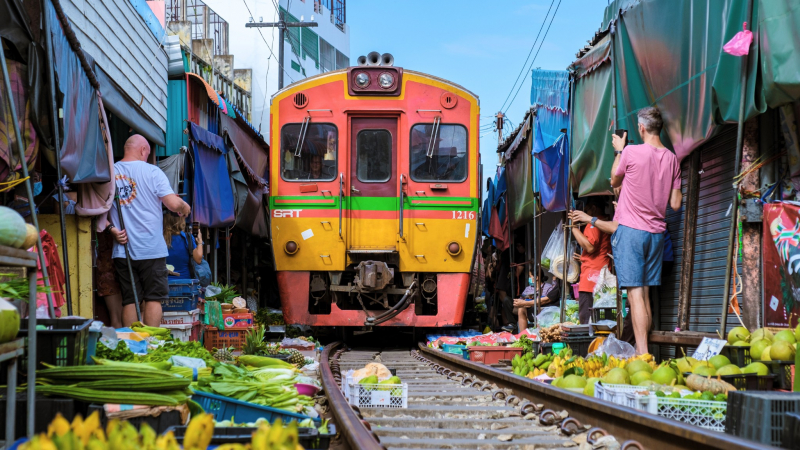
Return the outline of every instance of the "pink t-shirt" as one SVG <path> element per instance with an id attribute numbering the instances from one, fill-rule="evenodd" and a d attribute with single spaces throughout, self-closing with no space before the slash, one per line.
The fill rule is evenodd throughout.
<path id="1" fill-rule="evenodd" d="M 659 149 L 647 144 L 626 146 L 622 153 L 615 176 L 624 176 L 621 192 L 614 220 L 630 228 L 655 233 L 663 233 L 666 228 L 664 219 L 670 196 L 671 190 L 681 188 L 681 179 L 680 168 L 676 156 L 666 148 Z"/>

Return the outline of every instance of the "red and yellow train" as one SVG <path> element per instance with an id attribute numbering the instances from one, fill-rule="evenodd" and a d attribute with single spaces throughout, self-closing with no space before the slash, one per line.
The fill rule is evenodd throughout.
<path id="1" fill-rule="evenodd" d="M 434 327 L 462 324 L 476 245 L 480 199 L 479 98 L 462 87 L 442 79 L 391 65 L 391 55 L 370 54 L 369 60 L 361 65 L 306 78 L 279 91 L 271 100 L 271 146 L 270 201 L 272 243 L 285 322 L 315 326 L 395 326 Z"/>

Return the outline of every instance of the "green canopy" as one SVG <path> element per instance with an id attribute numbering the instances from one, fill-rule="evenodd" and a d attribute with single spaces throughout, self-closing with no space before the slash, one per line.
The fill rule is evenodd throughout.
<path id="1" fill-rule="evenodd" d="M 658 106 L 665 120 L 664 142 L 681 159 L 719 131 L 722 124 L 738 122 L 742 58 L 725 53 L 722 48 L 742 27 L 747 15 L 747 0 L 613 0 L 604 13 L 603 31 L 614 29 L 612 45 L 610 35 L 599 40 L 591 51 L 571 66 L 576 75 L 573 120 L 573 171 L 578 181 L 581 195 L 608 192 L 610 134 L 616 128 L 628 129 L 634 142 L 640 142 L 636 132 L 636 112 L 646 106 Z M 800 3 L 795 0 L 754 0 L 750 29 L 755 37 L 747 63 L 746 120 L 773 108 L 800 99 L 800 32 Z M 616 121 L 610 98 L 612 66 L 616 83 Z M 609 58 L 613 58 L 613 64 L 604 63 Z"/>

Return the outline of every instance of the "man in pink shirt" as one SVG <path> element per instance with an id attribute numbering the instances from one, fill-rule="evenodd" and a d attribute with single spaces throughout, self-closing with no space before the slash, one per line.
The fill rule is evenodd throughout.
<path id="1" fill-rule="evenodd" d="M 647 107 L 638 111 L 638 130 L 644 144 L 626 146 L 627 132 L 621 137 L 613 134 L 612 141 L 616 155 L 611 174 L 611 185 L 616 188 L 623 186 L 614 220 L 620 224 L 611 239 L 619 286 L 627 288 L 636 340 L 637 354 L 648 353 L 647 337 L 652 323 L 648 286 L 660 286 L 663 246 L 663 235 L 666 225 L 664 221 L 667 205 L 677 212 L 682 201 L 680 168 L 676 156 L 664 146 L 659 137 L 663 126 L 663 121 L 657 108 Z"/>

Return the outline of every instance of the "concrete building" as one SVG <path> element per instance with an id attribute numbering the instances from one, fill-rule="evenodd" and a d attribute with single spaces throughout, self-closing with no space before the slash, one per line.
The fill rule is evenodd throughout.
<path id="1" fill-rule="evenodd" d="M 252 102 L 250 122 L 268 138 L 269 130 L 269 99 L 278 89 L 278 75 L 283 66 L 285 85 L 316 74 L 349 66 L 350 33 L 346 21 L 346 0 L 282 0 L 277 4 L 284 12 L 286 21 L 311 21 L 312 15 L 319 26 L 315 28 L 294 28 L 285 34 L 285 53 L 283 63 L 278 64 L 279 45 L 277 28 L 245 28 L 246 22 L 276 22 L 280 20 L 274 0 L 204 0 L 205 4 L 219 17 L 227 23 L 229 37 L 226 43 L 229 54 L 236 55 L 236 67 L 247 67 L 252 69 L 251 84 Z"/>

